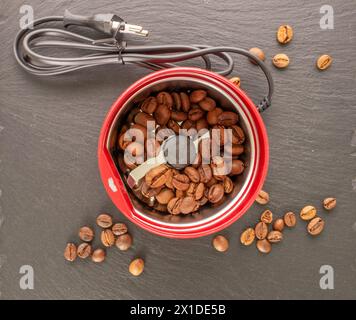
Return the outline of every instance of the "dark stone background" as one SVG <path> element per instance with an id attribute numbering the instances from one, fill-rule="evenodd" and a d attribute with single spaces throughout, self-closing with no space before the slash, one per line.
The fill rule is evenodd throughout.
<path id="1" fill-rule="evenodd" d="M 237 299 L 356 298 L 356 218 L 355 214 L 356 168 L 356 107 L 355 103 L 356 49 L 356 2 L 351 0 L 329 1 L 335 12 L 335 30 L 321 30 L 319 26 L 321 1 L 216 1 L 212 0 L 180 1 L 107 0 L 87 1 L 2 0 L 0 6 L 0 179 L 1 187 L 0 236 L 0 290 L 2 298 L 47 299 L 99 298 L 130 299 L 178 299 L 208 298 Z M 326 229 L 320 237 L 311 239 L 306 233 L 305 224 L 299 220 L 296 229 L 286 231 L 284 243 L 274 246 L 271 255 L 261 256 L 254 247 L 244 248 L 239 245 L 239 236 L 242 230 L 256 221 L 263 208 L 256 205 L 241 219 L 223 232 L 231 240 L 230 250 L 225 254 L 216 253 L 211 246 L 211 237 L 189 240 L 171 240 L 152 235 L 128 222 L 135 244 L 127 254 L 114 249 L 109 251 L 107 261 L 99 266 L 84 260 L 69 265 L 62 257 L 66 242 L 75 240 L 78 227 L 85 224 L 93 224 L 97 213 L 108 211 L 119 220 L 126 221 L 109 200 L 100 181 L 96 154 L 98 134 L 107 111 L 118 95 L 133 82 L 149 72 L 134 66 L 110 66 L 49 79 L 40 79 L 27 74 L 16 64 L 12 52 L 12 41 L 19 28 L 20 6 L 25 3 L 33 5 L 36 17 L 62 14 L 66 7 L 77 13 L 117 13 L 130 22 L 144 25 L 151 32 L 147 44 L 198 43 L 263 48 L 275 79 L 275 93 L 272 107 L 263 114 L 270 138 L 270 168 L 265 188 L 271 195 L 270 209 L 278 216 L 289 210 L 299 211 L 306 204 L 315 204 L 326 221 Z M 265 82 L 258 69 L 240 57 L 236 57 L 236 75 L 241 76 L 243 88 L 256 102 L 265 91 Z M 24 291 L 19 288 L 19 267 L 28 264 L 34 267 L 36 289 Z M 335 273 L 335 290 L 321 290 L 319 286 L 319 268 L 325 264 L 333 266 Z M 275 34 L 277 27 L 284 23 L 292 24 L 295 32 L 294 40 L 284 48 L 276 43 Z M 145 273 L 139 278 L 130 277 L 127 270 L 130 260 L 138 255 L 146 259 Z M 288 54 L 291 60 L 289 68 L 283 71 L 273 68 L 270 62 L 273 55 L 281 52 Z M 333 67 L 323 73 L 315 69 L 315 59 L 325 52 L 334 57 Z M 329 214 L 321 209 L 321 199 L 330 195 L 338 197 L 338 208 Z"/>

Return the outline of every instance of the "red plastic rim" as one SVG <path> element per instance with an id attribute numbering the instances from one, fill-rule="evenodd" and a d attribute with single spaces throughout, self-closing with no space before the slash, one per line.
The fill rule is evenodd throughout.
<path id="1" fill-rule="evenodd" d="M 227 227 L 241 217 L 253 203 L 258 193 L 262 187 L 267 174 L 269 155 L 268 141 L 266 129 L 262 119 L 256 107 L 249 97 L 240 89 L 234 85 L 227 79 L 215 73 L 209 71 L 196 68 L 172 68 L 152 73 L 139 80 L 129 87 L 124 93 L 119 96 L 110 109 L 104 121 L 99 138 L 98 149 L 98 157 L 100 174 L 105 188 L 111 199 L 121 212 L 134 223 L 144 229 L 161 236 L 176 238 L 192 238 L 204 236 L 213 233 L 217 232 Z M 109 138 L 109 131 L 119 110 L 122 108 L 126 101 L 140 90 L 158 81 L 177 77 L 187 77 L 193 80 L 202 80 L 206 82 L 210 82 L 221 89 L 235 101 L 246 114 L 248 120 L 253 128 L 253 135 L 251 138 L 255 143 L 255 153 L 256 160 L 252 172 L 250 180 L 246 182 L 247 186 L 245 190 L 246 194 L 240 195 L 238 199 L 235 199 L 234 203 L 213 220 L 206 221 L 202 220 L 200 224 L 192 226 L 170 225 L 148 218 L 137 211 L 132 204 L 123 182 L 112 159 L 106 146 Z"/>

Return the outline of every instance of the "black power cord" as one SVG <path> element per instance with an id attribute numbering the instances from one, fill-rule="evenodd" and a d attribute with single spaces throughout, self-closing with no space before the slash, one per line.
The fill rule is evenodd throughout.
<path id="1" fill-rule="evenodd" d="M 215 47 L 204 45 L 169 45 L 147 46 L 128 46 L 122 39 L 122 34 L 133 34 L 146 37 L 149 33 L 140 26 L 128 24 L 118 16 L 111 14 L 100 14 L 88 17 L 75 15 L 66 10 L 64 16 L 51 16 L 38 19 L 32 23 L 32 28 L 27 27 L 19 31 L 14 42 L 14 52 L 17 62 L 29 73 L 40 76 L 52 76 L 66 73 L 81 69 L 108 64 L 134 64 L 154 70 L 177 67 L 176 63 L 195 58 L 203 58 L 206 70 L 212 70 L 209 56 L 215 56 L 223 60 L 226 64 L 226 68 L 222 70 L 213 70 L 217 73 L 224 76 L 230 75 L 234 68 L 234 61 L 228 53 L 235 53 L 243 55 L 252 60 L 261 68 L 265 75 L 268 83 L 268 93 L 257 106 L 258 110 L 262 112 L 270 106 L 273 90 L 273 79 L 266 65 L 259 59 L 248 51 L 240 48 L 232 47 Z M 87 27 L 106 34 L 111 38 L 96 40 L 70 31 L 58 28 L 46 28 L 40 26 L 52 22 L 63 22 L 64 26 L 75 25 Z M 68 58 L 63 58 L 44 55 L 39 53 L 39 48 L 54 47 L 58 53 L 63 49 L 71 49 L 86 50 L 91 53 Z"/>

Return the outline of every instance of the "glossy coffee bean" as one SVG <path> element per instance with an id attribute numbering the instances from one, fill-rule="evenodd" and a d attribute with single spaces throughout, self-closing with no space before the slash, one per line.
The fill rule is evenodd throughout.
<path id="1" fill-rule="evenodd" d="M 248 246 L 252 244 L 255 238 L 255 232 L 253 228 L 247 228 L 247 229 L 243 231 L 240 237 L 240 241 L 243 245 Z"/>
<path id="2" fill-rule="evenodd" d="M 141 106 L 141 110 L 146 113 L 150 114 L 154 113 L 157 107 L 158 103 L 157 104 L 157 99 L 154 97 L 148 97 L 142 102 Z"/>
<path id="3" fill-rule="evenodd" d="M 115 244 L 118 249 L 122 251 L 125 251 L 129 249 L 132 245 L 132 244 L 133 241 L 131 236 L 128 232 L 117 237 Z"/>
<path id="4" fill-rule="evenodd" d="M 178 111 L 172 111 L 171 114 L 171 119 L 177 121 L 185 121 L 188 117 L 187 113 L 186 112 Z"/>
<path id="5" fill-rule="evenodd" d="M 302 220 L 309 220 L 313 219 L 316 215 L 317 211 L 315 207 L 310 205 L 303 207 L 302 210 L 300 212 L 300 216 Z"/>
<path id="6" fill-rule="evenodd" d="M 106 254 L 105 250 L 104 250 L 100 248 L 99 248 L 95 250 L 94 250 L 92 254 L 92 261 L 96 263 L 100 263 L 104 261 L 106 256 Z"/>
<path id="7" fill-rule="evenodd" d="M 232 192 L 234 188 L 234 184 L 230 178 L 226 176 L 225 178 L 224 176 L 223 182 L 224 192 L 228 194 Z"/>
<path id="8" fill-rule="evenodd" d="M 206 119 L 207 118 L 202 118 L 196 121 L 196 129 L 198 133 L 199 131 L 204 129 L 208 129 L 209 125 Z"/>
<path id="9" fill-rule="evenodd" d="M 152 169 L 147 173 L 145 177 L 145 181 L 147 185 L 153 188 L 155 188 L 163 186 L 166 182 L 167 181 L 170 170 L 166 165 L 162 164 Z"/>
<path id="10" fill-rule="evenodd" d="M 245 167 L 244 163 L 240 160 L 239 159 L 235 160 L 236 159 L 232 160 L 231 170 L 230 175 L 237 175 L 242 174 L 243 170 L 244 172 Z"/>
<path id="11" fill-rule="evenodd" d="M 271 244 L 268 240 L 264 239 L 262 240 L 258 240 L 256 244 L 258 250 L 262 253 L 266 254 L 270 253 L 272 248 Z"/>
<path id="12" fill-rule="evenodd" d="M 212 243 L 215 249 L 220 252 L 224 252 L 228 250 L 229 246 L 229 242 L 227 238 L 221 235 L 218 235 L 214 237 Z"/>
<path id="13" fill-rule="evenodd" d="M 192 91 L 189 97 L 191 103 L 198 103 L 204 99 L 206 98 L 207 94 L 208 93 L 204 90 L 196 90 Z"/>
<path id="14" fill-rule="evenodd" d="M 211 203 L 217 203 L 223 198 L 224 194 L 224 189 L 223 185 L 218 183 L 213 185 L 209 188 L 208 199 Z"/>
<path id="15" fill-rule="evenodd" d="M 85 227 L 81 227 L 79 231 L 79 238 L 83 241 L 87 242 L 91 242 L 93 240 L 94 236 L 94 232 L 90 227 L 84 226 Z"/>
<path id="16" fill-rule="evenodd" d="M 180 205 L 182 201 L 182 198 L 178 197 L 174 197 L 176 198 L 171 199 L 167 205 L 168 212 L 173 215 L 177 215 L 181 213 L 180 209 Z"/>
<path id="17" fill-rule="evenodd" d="M 234 125 L 227 128 L 232 130 L 231 138 L 232 140 L 230 141 L 234 144 L 240 144 L 244 143 L 245 139 L 245 135 L 243 129 L 240 127 L 236 125 Z"/>
<path id="18" fill-rule="evenodd" d="M 262 190 L 261 189 L 257 196 L 255 201 L 260 204 L 263 205 L 267 204 L 269 201 L 269 195 L 266 191 Z"/>
<path id="19" fill-rule="evenodd" d="M 200 182 L 205 183 L 206 183 L 211 180 L 212 176 L 212 172 L 211 167 L 207 164 L 202 164 L 198 169 L 199 174 L 200 178 Z"/>
<path id="20" fill-rule="evenodd" d="M 200 176 L 198 170 L 191 166 L 189 166 L 184 169 L 184 172 L 189 178 L 192 182 L 197 183 L 200 181 Z"/>
<path id="21" fill-rule="evenodd" d="M 91 255 L 92 249 L 91 245 L 87 243 L 82 243 L 78 246 L 77 251 L 77 256 L 82 259 L 86 259 L 87 258 Z"/>
<path id="22" fill-rule="evenodd" d="M 128 229 L 126 224 L 122 223 L 115 223 L 112 227 L 112 231 L 114 235 L 119 236 L 124 234 L 128 232 Z"/>
<path id="23" fill-rule="evenodd" d="M 274 230 L 272 231 L 270 231 L 267 236 L 267 240 L 271 243 L 278 243 L 278 242 L 282 241 L 283 237 L 283 235 L 280 231 Z"/>
<path id="24" fill-rule="evenodd" d="M 296 219 L 296 215 L 292 212 L 287 212 L 284 216 L 284 221 L 285 225 L 289 227 L 293 227 L 295 226 L 297 221 Z"/>
<path id="25" fill-rule="evenodd" d="M 180 97 L 180 94 L 176 92 L 172 92 L 171 95 L 173 99 L 173 105 L 176 110 L 179 111 L 181 110 L 181 105 L 182 105 Z M 173 119 L 176 120 L 178 119 Z"/>
<path id="26" fill-rule="evenodd" d="M 189 188 L 190 180 L 188 176 L 184 174 L 178 174 L 174 176 L 173 175 L 172 183 L 174 187 L 178 190 L 185 191 Z"/>
<path id="27" fill-rule="evenodd" d="M 68 261 L 72 262 L 76 259 L 77 255 L 77 249 L 76 245 L 72 243 L 68 243 L 65 248 L 64 253 L 64 258 Z"/>
<path id="28" fill-rule="evenodd" d="M 114 245 L 115 241 L 115 237 L 111 229 L 106 229 L 101 232 L 101 240 L 102 244 L 106 247 L 110 247 Z"/>
<path id="29" fill-rule="evenodd" d="M 238 120 L 238 116 L 237 113 L 229 111 L 225 111 L 218 115 L 218 121 L 217 123 L 224 126 L 231 126 L 236 124 Z"/>
<path id="30" fill-rule="evenodd" d="M 199 105 L 201 109 L 208 112 L 213 110 L 216 106 L 216 101 L 209 97 L 205 97 L 204 99 L 199 102 Z"/>
<path id="31" fill-rule="evenodd" d="M 281 231 L 279 232 L 283 231 L 284 227 L 285 224 L 283 219 L 281 218 L 279 218 L 275 220 L 273 224 L 273 229 L 277 231 Z"/>
<path id="32" fill-rule="evenodd" d="M 268 224 L 272 223 L 273 219 L 273 213 L 269 210 L 265 210 L 261 215 L 260 220 L 265 223 Z"/>
<path id="33" fill-rule="evenodd" d="M 255 234 L 257 238 L 257 239 L 262 240 L 266 238 L 268 233 L 268 228 L 267 224 L 263 222 L 259 222 L 255 227 Z"/>
<path id="34" fill-rule="evenodd" d="M 196 121 L 203 118 L 205 113 L 204 112 L 203 110 L 199 108 L 194 108 L 196 109 L 190 109 L 189 114 L 188 112 L 188 117 L 190 120 L 195 122 Z"/>
<path id="35" fill-rule="evenodd" d="M 326 210 L 331 210 L 335 208 L 336 206 L 336 198 L 330 197 L 323 200 L 323 205 Z"/>
<path id="36" fill-rule="evenodd" d="M 309 234 L 314 236 L 318 235 L 323 231 L 325 223 L 320 217 L 315 217 L 308 223 L 307 230 Z"/>
<path id="37" fill-rule="evenodd" d="M 167 92 L 160 92 L 159 94 L 158 92 L 157 98 L 156 96 L 158 104 L 165 105 L 170 109 L 172 109 L 173 105 L 173 99 L 171 95 Z"/>
<path id="38" fill-rule="evenodd" d="M 183 214 L 188 214 L 196 211 L 199 207 L 199 203 L 191 196 L 188 196 L 181 199 L 180 208 L 180 212 Z"/>
<path id="39" fill-rule="evenodd" d="M 207 121 L 209 125 L 213 126 L 219 123 L 219 117 L 223 112 L 224 111 L 220 108 L 214 108 L 213 110 L 208 112 L 207 115 Z"/>
<path id="40" fill-rule="evenodd" d="M 187 112 L 189 111 L 190 107 L 190 101 L 189 97 L 186 93 L 182 92 L 181 91 L 180 95 L 182 106 L 182 111 Z"/>
<path id="41" fill-rule="evenodd" d="M 167 124 L 171 117 L 171 109 L 165 104 L 159 104 L 157 107 L 156 111 L 154 113 L 154 118 L 158 124 L 162 126 Z"/>
<path id="42" fill-rule="evenodd" d="M 140 276 L 144 269 L 144 260 L 140 258 L 139 258 L 132 260 L 129 266 L 129 272 L 134 276 Z"/>
<path id="43" fill-rule="evenodd" d="M 167 188 L 163 188 L 156 196 L 156 200 L 161 204 L 168 204 L 168 203 L 171 199 L 175 197 L 175 194 L 171 189 Z"/>
<path id="44" fill-rule="evenodd" d="M 101 227 L 102 228 L 108 228 L 112 226 L 113 220 L 112 222 L 112 217 L 109 215 L 104 213 L 99 215 L 96 220 L 97 225 Z"/>

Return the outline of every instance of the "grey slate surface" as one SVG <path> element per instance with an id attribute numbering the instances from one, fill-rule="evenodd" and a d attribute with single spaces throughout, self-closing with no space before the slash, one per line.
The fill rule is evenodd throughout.
<path id="1" fill-rule="evenodd" d="M 321 30 L 319 26 L 321 1 L 236 1 L 216 1 L 212 0 L 180 1 L 108 0 L 86 1 L 82 0 L 40 1 L 1 0 L 0 7 L 0 289 L 2 299 L 142 299 L 191 299 L 195 298 L 248 299 L 327 299 L 356 298 L 356 140 L 356 104 L 355 100 L 356 54 L 356 2 L 352 0 L 330 0 L 335 16 L 335 30 Z M 271 66 L 275 81 L 275 93 L 272 107 L 263 114 L 270 140 L 270 168 L 265 188 L 271 195 L 270 209 L 278 216 L 289 210 L 299 211 L 305 204 L 315 204 L 326 221 L 326 229 L 320 237 L 313 239 L 306 234 L 305 225 L 299 220 L 295 230 L 286 230 L 284 243 L 274 246 L 271 255 L 262 256 L 253 248 L 242 248 L 238 242 L 242 230 L 256 221 L 264 208 L 254 205 L 245 216 L 223 232 L 231 241 L 230 251 L 221 255 L 211 248 L 211 236 L 192 240 L 172 240 L 155 236 L 128 223 L 130 231 L 134 237 L 134 247 L 126 254 L 114 249 L 109 251 L 107 261 L 100 266 L 83 260 L 70 265 L 62 259 L 65 242 L 75 240 L 78 226 L 93 223 L 98 212 L 109 211 L 119 220 L 126 221 L 110 201 L 100 181 L 96 154 L 98 134 L 107 111 L 118 95 L 133 82 L 149 72 L 133 66 L 112 66 L 49 79 L 39 79 L 27 74 L 17 66 L 12 53 L 12 41 L 19 27 L 20 7 L 24 3 L 33 5 L 36 18 L 47 15 L 61 15 L 66 7 L 76 13 L 115 12 L 130 22 L 143 25 L 150 30 L 149 44 L 180 43 L 199 43 L 264 48 L 269 66 L 272 55 L 283 52 L 290 56 L 291 64 L 287 70 L 279 71 Z M 265 84 L 260 72 L 243 58 L 236 57 L 236 74 L 242 78 L 243 89 L 256 101 L 264 94 Z M 295 39 L 285 48 L 275 42 L 276 28 L 283 23 L 290 23 L 295 29 Z M 35 273 L 35 290 L 21 290 L 19 284 L 21 265 L 32 265 Z M 335 272 L 335 290 L 321 290 L 319 269 L 322 265 L 331 265 Z M 139 278 L 129 277 L 128 262 L 137 255 L 146 259 L 146 272 Z M 318 72 L 314 66 L 316 58 L 326 52 L 335 58 L 332 67 L 326 72 Z M 338 207 L 331 214 L 321 209 L 321 199 L 331 195 L 338 197 Z"/>

